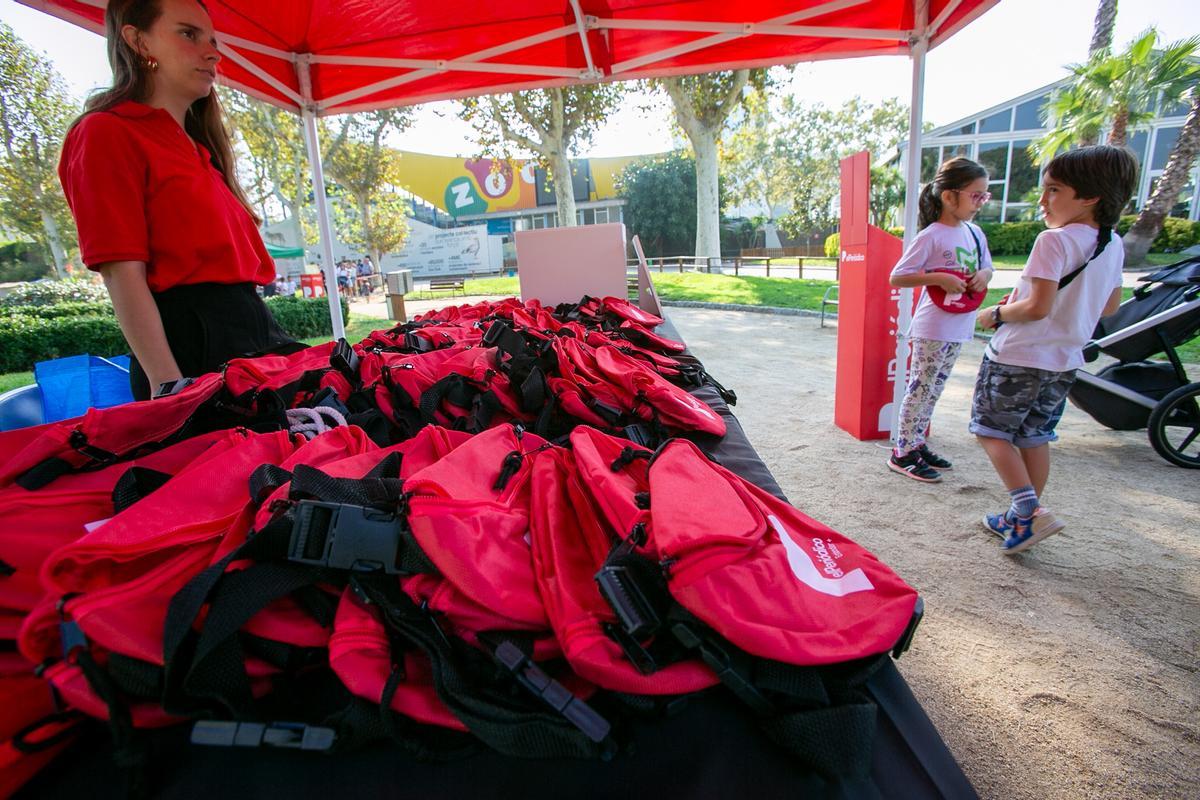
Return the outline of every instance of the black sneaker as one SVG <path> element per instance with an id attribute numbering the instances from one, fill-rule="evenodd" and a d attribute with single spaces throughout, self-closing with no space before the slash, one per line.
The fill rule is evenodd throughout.
<path id="1" fill-rule="evenodd" d="M 939 482 L 943 479 L 939 472 L 925 463 L 919 452 L 914 450 L 902 457 L 892 454 L 888 462 L 888 467 L 892 470 L 918 481 L 930 483 Z"/>
<path id="2" fill-rule="evenodd" d="M 916 451 L 927 465 L 938 470 L 948 470 L 952 469 L 952 462 L 933 452 L 923 443 Z"/>

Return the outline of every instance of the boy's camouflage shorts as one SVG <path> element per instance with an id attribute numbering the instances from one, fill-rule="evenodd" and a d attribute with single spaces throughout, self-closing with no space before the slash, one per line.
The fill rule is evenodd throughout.
<path id="1" fill-rule="evenodd" d="M 976 435 L 1007 440 L 1021 448 L 1033 448 L 1057 439 L 1054 431 L 1065 409 L 1066 397 L 1075 379 L 1075 370 L 1056 372 L 1034 368 L 1009 365 L 993 361 L 985 356 L 982 361 L 975 386 L 969 430 Z"/>

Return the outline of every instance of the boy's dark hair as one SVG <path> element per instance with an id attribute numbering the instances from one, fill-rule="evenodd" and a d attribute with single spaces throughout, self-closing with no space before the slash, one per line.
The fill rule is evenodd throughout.
<path id="1" fill-rule="evenodd" d="M 943 209 L 941 196 L 944 191 L 960 190 L 980 178 L 988 178 L 988 172 L 984 167 L 972 160 L 962 157 L 955 157 L 944 162 L 939 168 L 933 180 L 924 186 L 920 194 L 918 202 L 919 215 L 918 228 L 922 230 L 940 219 Z"/>
<path id="2" fill-rule="evenodd" d="M 1114 228 L 1136 187 L 1138 176 L 1138 160 L 1128 148 L 1105 145 L 1094 145 L 1067 151 L 1054 157 L 1043 170 L 1043 174 L 1073 189 L 1077 197 L 1084 199 L 1099 198 L 1093 212 L 1094 220 L 1103 228 Z"/>

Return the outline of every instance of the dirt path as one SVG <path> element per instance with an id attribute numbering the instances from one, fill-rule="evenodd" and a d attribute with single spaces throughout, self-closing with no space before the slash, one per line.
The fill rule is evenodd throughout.
<path id="1" fill-rule="evenodd" d="M 982 798 L 1197 798 L 1200 788 L 1200 472 L 1172 467 L 1155 454 L 1143 432 L 1112 432 L 1071 406 L 1060 426 L 1046 502 L 1069 527 L 1021 556 L 1006 557 L 978 521 L 983 513 L 1004 508 L 1008 498 L 967 428 L 972 385 L 983 347 L 968 344 L 935 415 L 931 443 L 956 463 L 942 485 L 919 485 L 885 469 L 886 445 L 855 440 L 832 424 L 836 328 L 820 329 L 812 318 L 672 308 L 671 321 L 716 378 L 739 393 L 737 412 L 746 432 L 795 505 L 868 546 L 922 593 L 927 612 L 912 649 L 898 665 Z"/>

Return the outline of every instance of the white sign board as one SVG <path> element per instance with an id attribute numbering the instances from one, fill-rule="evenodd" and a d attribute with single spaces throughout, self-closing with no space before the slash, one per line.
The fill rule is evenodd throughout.
<path id="1" fill-rule="evenodd" d="M 490 250 L 486 225 L 446 229 L 438 228 L 409 219 L 410 232 L 402 250 L 386 260 L 386 270 L 391 271 L 397 269 L 411 269 L 416 277 L 424 277 L 496 272 L 501 266 L 491 264 Z"/>

